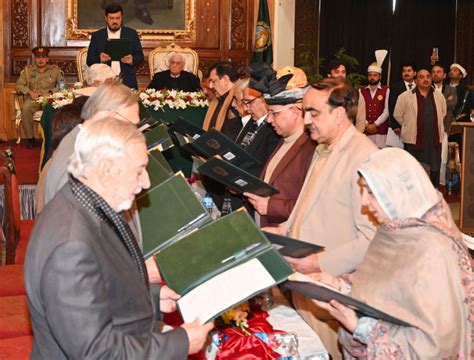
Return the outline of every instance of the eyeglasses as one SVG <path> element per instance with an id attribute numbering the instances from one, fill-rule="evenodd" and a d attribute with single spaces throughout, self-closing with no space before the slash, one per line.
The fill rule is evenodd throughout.
<path id="1" fill-rule="evenodd" d="M 242 100 L 239 99 L 235 96 L 233 96 L 233 101 L 235 101 L 237 103 L 242 103 Z"/>
<path id="2" fill-rule="evenodd" d="M 257 99 L 261 98 L 261 96 L 257 96 L 259 97 L 256 97 L 252 99 L 242 99 L 241 102 L 243 105 L 249 105 L 254 101 Z"/>
<path id="3" fill-rule="evenodd" d="M 293 105 L 290 105 L 292 106 L 286 106 L 282 108 L 275 110 L 268 110 L 267 116 L 272 116 L 270 115 L 274 116 L 274 115 L 286 110 L 290 109 L 297 106 Z"/>

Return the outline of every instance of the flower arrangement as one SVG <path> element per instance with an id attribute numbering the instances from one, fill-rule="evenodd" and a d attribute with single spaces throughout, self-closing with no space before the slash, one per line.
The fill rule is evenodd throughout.
<path id="1" fill-rule="evenodd" d="M 188 107 L 205 107 L 209 105 L 206 95 L 202 91 L 196 92 L 188 92 L 173 90 L 162 90 L 148 89 L 138 94 L 144 107 L 152 107 L 156 112 L 159 108 L 163 110 L 166 105 L 171 109 L 185 109 Z"/>
<path id="2" fill-rule="evenodd" d="M 47 103 L 51 104 L 54 109 L 56 109 L 60 108 L 65 105 L 70 104 L 73 102 L 74 98 L 72 91 L 66 89 L 64 90 L 60 90 L 54 93 L 47 96 L 41 96 L 35 101 L 41 104 L 45 104 Z"/>
<path id="3" fill-rule="evenodd" d="M 248 331 L 249 325 L 247 319 L 250 309 L 249 303 L 245 302 L 227 311 L 221 315 L 222 321 L 223 319 L 224 324 L 234 326 L 240 329 L 245 335 L 249 336 L 252 334 Z"/>

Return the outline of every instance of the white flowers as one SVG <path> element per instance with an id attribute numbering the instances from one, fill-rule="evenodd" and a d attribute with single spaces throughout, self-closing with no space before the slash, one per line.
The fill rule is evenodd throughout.
<path id="1" fill-rule="evenodd" d="M 188 107 L 205 107 L 209 105 L 206 95 L 202 92 L 188 92 L 173 90 L 162 90 L 148 89 L 138 94 L 144 107 L 152 107 L 156 111 L 160 109 L 164 110 L 164 107 L 167 106 L 171 109 L 185 109 Z"/>
<path id="2" fill-rule="evenodd" d="M 65 105 L 70 104 L 73 102 L 74 98 L 72 91 L 66 89 L 64 90 L 60 90 L 50 95 L 46 96 L 41 96 L 37 98 L 36 102 L 40 103 L 41 104 L 45 104 L 47 103 L 51 104 L 54 109 L 56 109 L 60 108 Z"/>

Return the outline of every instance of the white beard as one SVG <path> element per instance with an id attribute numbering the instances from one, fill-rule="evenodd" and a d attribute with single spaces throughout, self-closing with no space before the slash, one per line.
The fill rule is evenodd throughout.
<path id="1" fill-rule="evenodd" d="M 133 203 L 133 199 L 134 201 L 133 197 L 132 199 L 128 199 L 123 201 L 119 204 L 117 205 L 116 212 L 118 212 L 125 211 L 130 209 Z"/>

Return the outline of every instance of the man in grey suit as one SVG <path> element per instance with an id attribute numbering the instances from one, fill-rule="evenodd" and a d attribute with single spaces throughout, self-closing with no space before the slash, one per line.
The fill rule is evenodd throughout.
<path id="1" fill-rule="evenodd" d="M 166 286 L 158 286 L 149 283 L 148 274 L 141 251 L 130 229 L 119 212 L 129 209 L 137 193 L 151 186 L 146 168 L 148 159 L 144 136 L 131 124 L 111 117 L 85 123 L 76 138 L 75 149 L 68 167 L 70 175 L 67 183 L 46 206 L 39 217 L 32 233 L 25 263 L 25 283 L 34 334 L 33 359 L 186 359 L 188 354 L 195 353 L 201 349 L 213 324 L 199 325 L 198 320 L 163 334 L 156 332 L 156 320 L 160 319 L 162 312 L 174 311 L 179 296 Z"/>

